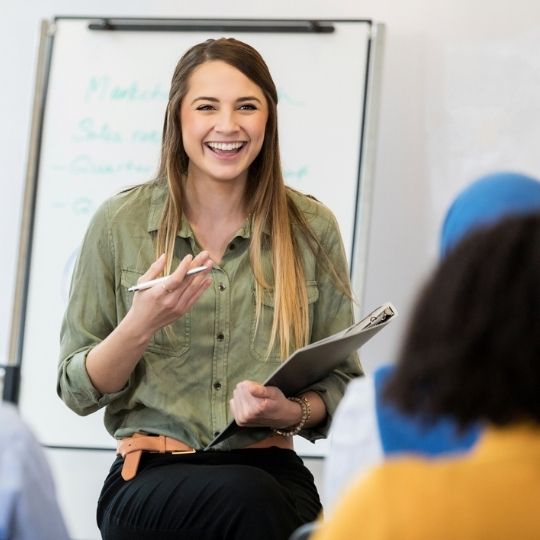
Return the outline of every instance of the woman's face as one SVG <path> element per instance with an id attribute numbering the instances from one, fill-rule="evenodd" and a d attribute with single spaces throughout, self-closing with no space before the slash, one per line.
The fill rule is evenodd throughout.
<path id="1" fill-rule="evenodd" d="M 268 116 L 268 106 L 261 88 L 234 67 L 222 61 L 209 61 L 197 67 L 190 76 L 188 83 L 188 91 L 182 102 L 180 113 L 184 149 L 189 158 L 188 177 L 200 179 L 205 178 L 217 181 L 246 181 L 248 168 L 260 152 L 264 140 L 265 128 Z"/>

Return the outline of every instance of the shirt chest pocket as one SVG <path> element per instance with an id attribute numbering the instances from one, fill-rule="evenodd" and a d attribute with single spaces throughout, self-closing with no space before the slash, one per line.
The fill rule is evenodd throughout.
<path id="1" fill-rule="evenodd" d="M 165 353 L 170 357 L 180 356 L 186 353 L 190 349 L 191 319 L 191 314 L 187 313 L 168 327 L 158 330 L 152 338 L 147 349 Z M 122 270 L 121 279 L 121 292 L 125 307 L 126 313 L 131 306 L 134 294 L 144 294 L 144 291 L 137 293 L 129 292 L 128 289 L 136 284 L 142 273 L 132 270 Z"/>
<path id="2" fill-rule="evenodd" d="M 263 298 L 263 303 L 260 316 L 257 323 L 256 317 L 255 294 L 253 291 L 253 303 L 250 342 L 250 349 L 253 356 L 258 360 L 263 361 L 280 363 L 285 359 L 281 358 L 279 339 L 274 342 L 272 349 L 268 352 L 268 345 L 270 341 L 274 311 L 274 297 L 270 294 L 265 294 Z M 306 286 L 308 299 L 309 321 L 309 335 L 311 335 L 314 305 L 320 296 L 316 281 L 307 281 Z"/>

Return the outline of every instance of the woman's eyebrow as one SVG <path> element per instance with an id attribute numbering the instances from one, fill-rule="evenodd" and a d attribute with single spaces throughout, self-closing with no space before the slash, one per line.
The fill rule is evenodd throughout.
<path id="1" fill-rule="evenodd" d="M 191 105 L 192 105 L 198 101 L 207 101 L 215 103 L 219 102 L 219 99 L 215 97 L 203 96 L 199 96 L 194 99 L 191 103 Z M 255 101 L 262 104 L 262 102 L 258 97 L 254 96 L 244 96 L 246 97 L 241 97 L 236 100 L 237 103 L 241 103 L 251 101 Z"/>
<path id="2" fill-rule="evenodd" d="M 218 102 L 220 101 L 218 99 L 214 97 L 201 96 L 196 98 L 191 102 L 192 106 L 195 102 L 199 101 L 203 101 Z"/>
<path id="3" fill-rule="evenodd" d="M 242 97 L 237 99 L 237 102 L 256 101 L 260 103 L 262 103 L 260 99 L 255 96 L 245 96 L 247 97 Z"/>

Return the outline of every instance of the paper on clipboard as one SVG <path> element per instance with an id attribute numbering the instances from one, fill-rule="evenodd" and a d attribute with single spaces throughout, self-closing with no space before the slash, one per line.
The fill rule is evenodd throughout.
<path id="1" fill-rule="evenodd" d="M 286 395 L 295 395 L 310 385 L 321 379 L 334 369 L 350 354 L 358 349 L 397 316 L 397 309 L 390 303 L 385 303 L 373 311 L 360 321 L 341 331 L 297 350 L 262 383 L 266 386 L 276 386 Z M 262 428 L 239 427 L 233 419 L 207 446 L 205 450 L 209 449 L 231 437 L 250 431 L 260 431 Z"/>

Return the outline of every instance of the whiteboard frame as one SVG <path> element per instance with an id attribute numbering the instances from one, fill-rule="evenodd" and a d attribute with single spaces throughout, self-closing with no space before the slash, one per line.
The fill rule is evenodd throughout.
<path id="1" fill-rule="evenodd" d="M 357 184 L 356 205 L 356 210 L 350 268 L 351 285 L 357 301 L 355 305 L 355 319 L 360 320 L 364 300 L 367 271 L 367 262 L 369 247 L 371 212 L 373 197 L 377 140 L 378 136 L 378 123 L 380 103 L 383 57 L 384 51 L 385 27 L 382 23 L 371 24 L 371 34 L 367 52 L 367 64 L 366 85 L 364 94 L 362 134 L 360 138 L 361 144 L 358 167 L 359 175 Z"/>
<path id="2" fill-rule="evenodd" d="M 34 223 L 34 212 L 37 194 L 37 188 L 41 145 L 49 70 L 52 48 L 54 24 L 49 21 L 43 20 L 40 26 L 40 38 L 37 59 L 31 126 L 29 140 L 23 204 L 20 228 L 20 236 L 11 324 L 7 363 L 5 367 L 5 383 L 2 390 L 2 399 L 17 404 L 19 391 L 21 362 L 24 343 L 24 334 L 26 314 L 28 286 L 31 266 L 31 257 Z"/>

